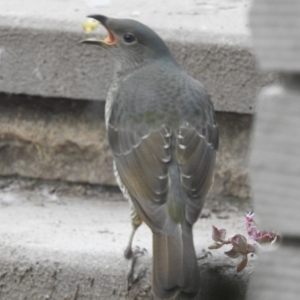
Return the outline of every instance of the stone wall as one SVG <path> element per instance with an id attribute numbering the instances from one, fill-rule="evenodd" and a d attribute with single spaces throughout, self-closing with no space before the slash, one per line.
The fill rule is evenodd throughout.
<path id="1" fill-rule="evenodd" d="M 116 185 L 112 170 L 112 156 L 107 141 L 104 122 L 104 101 L 75 100 L 56 98 L 45 98 L 28 96 L 0 94 L 0 176 L 11 176 L 16 175 L 29 178 L 33 178 L 105 185 Z M 217 162 L 215 181 L 210 196 L 227 196 L 245 198 L 250 197 L 250 189 L 248 179 L 248 161 L 249 139 L 252 120 L 252 115 L 222 112 L 217 112 L 220 131 L 220 147 Z"/>

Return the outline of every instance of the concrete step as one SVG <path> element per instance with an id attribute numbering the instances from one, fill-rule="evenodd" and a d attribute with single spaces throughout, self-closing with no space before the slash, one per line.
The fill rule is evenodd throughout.
<path id="1" fill-rule="evenodd" d="M 50 0 L 32 0 L 27 3 L 21 0 L 1 1 L 0 6 L 0 75 L 0 91 L 10 93 L 36 95 L 47 97 L 61 97 L 75 99 L 87 99 L 104 100 L 111 80 L 113 69 L 112 58 L 105 52 L 96 47 L 91 47 L 77 43 L 85 36 L 81 26 L 87 14 L 99 13 L 109 16 L 121 18 L 133 18 L 148 25 L 158 32 L 169 46 L 175 57 L 187 72 L 201 81 L 210 93 L 218 111 L 253 113 L 255 96 L 258 88 L 267 84 L 274 78 L 270 75 L 262 74 L 257 71 L 254 56 L 252 55 L 247 22 L 247 15 L 250 0 L 237 1 L 233 0 L 215 0 L 208 2 L 196 0 L 190 1 L 173 1 L 162 4 L 158 1 L 146 2 L 131 0 L 125 2 L 121 0 L 110 0 L 108 6 L 101 6 L 102 0 L 76 0 L 72 1 Z M 105 35 L 105 29 L 98 29 Z"/>
<path id="2" fill-rule="evenodd" d="M 247 21 L 247 15 L 250 0 L 213 0 L 208 2 L 196 0 L 186 1 L 177 0 L 165 3 L 130 0 L 85 0 L 64 1 L 58 0 L 13 0 L 0 2 L 0 168 L 0 175 L 19 175 L 25 177 L 109 185 L 116 185 L 112 172 L 111 154 L 106 141 L 103 118 L 104 102 L 113 71 L 113 59 L 105 52 L 98 48 L 77 43 L 86 36 L 81 28 L 87 14 L 97 13 L 120 18 L 133 18 L 148 25 L 158 32 L 166 42 L 177 60 L 187 72 L 202 82 L 211 95 L 216 109 L 220 128 L 220 149 L 218 155 L 215 181 L 212 191 L 213 195 L 223 195 L 249 199 L 251 193 L 247 173 L 250 128 L 255 104 L 255 96 L 258 89 L 274 80 L 274 74 L 258 72 L 252 50 Z M 99 28 L 99 35 L 106 34 L 104 28 Z"/>
<path id="3" fill-rule="evenodd" d="M 0 182 L 0 265 L 0 299 L 6 300 L 21 299 L 39 300 L 54 299 L 60 300 L 123 299 L 150 299 L 151 251 L 151 234 L 148 228 L 144 225 L 139 228 L 133 245 L 148 250 L 138 261 L 136 275 L 140 279 L 127 291 L 127 274 L 131 264 L 122 256 L 131 230 L 128 205 L 122 198 L 121 194 L 100 188 L 96 190 L 89 186 L 75 185 L 64 185 L 58 182 L 50 184 L 36 181 L 12 180 L 2 180 Z M 239 300 L 244 299 L 248 279 L 253 267 L 253 258 L 243 272 L 235 273 L 236 262 L 222 253 L 231 247 L 224 247 L 198 261 L 201 274 L 201 299 L 212 300 Z M 194 233 L 196 250 L 199 254 L 211 244 L 211 225 L 227 229 L 228 237 L 238 233 L 244 233 L 243 222 L 243 215 L 245 208 L 238 210 L 229 204 L 208 202 L 205 210 L 206 218 L 199 219 L 195 226 Z"/>
<path id="4" fill-rule="evenodd" d="M 104 101 L 75 100 L 67 99 L 56 99 L 22 96 L 8 96 L 0 93 L 0 175 L 11 176 L 16 174 L 24 177 L 66 181 L 73 182 L 84 182 L 93 184 L 116 185 L 112 169 L 112 156 L 107 141 L 104 122 Z M 224 195 L 242 198 L 249 198 L 250 192 L 247 175 L 247 160 L 251 122 L 251 117 L 247 115 L 228 113 L 217 113 L 220 131 L 220 147 L 217 158 L 216 176 L 211 194 L 216 196 Z"/>

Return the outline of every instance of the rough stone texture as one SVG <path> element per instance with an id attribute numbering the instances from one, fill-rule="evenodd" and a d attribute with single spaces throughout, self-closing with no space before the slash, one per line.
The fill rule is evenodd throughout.
<path id="1" fill-rule="evenodd" d="M 214 194 L 220 194 L 226 196 L 231 196 L 239 198 L 251 198 L 251 190 L 248 175 L 248 160 L 250 144 L 250 137 L 252 126 L 252 116 L 232 113 L 218 113 L 217 118 L 219 123 L 220 135 L 220 145 L 217 157 L 215 180 L 211 193 Z"/>
<path id="2" fill-rule="evenodd" d="M 83 0 L 66 1 L 54 0 L 32 0 L 25 6 L 23 0 L 0 1 L 0 92 L 80 99 L 104 100 L 112 77 L 113 67 L 112 60 L 105 51 L 98 48 L 77 43 L 85 37 L 81 25 L 86 15 L 90 13 L 100 12 L 109 16 L 133 18 L 132 11 L 138 11 L 140 16 L 135 18 L 156 29 L 170 47 L 175 57 L 186 71 L 201 81 L 210 93 L 218 111 L 253 113 L 254 101 L 257 90 L 274 79 L 272 75 L 259 73 L 256 68 L 255 60 L 250 49 L 249 35 L 245 20 L 249 0 L 237 1 L 232 0 L 212 1 L 208 5 L 199 1 L 177 1 L 167 2 L 163 5 L 159 2 L 145 2 L 114 0 L 110 7 L 88 7 Z M 100 33 L 106 35 L 102 28 Z"/>
<path id="3" fill-rule="evenodd" d="M 300 112 L 300 91 L 299 86 L 294 89 L 288 86 L 270 86 L 261 93 L 258 100 L 259 104 L 256 119 L 253 137 L 253 148 L 251 156 L 252 182 L 256 210 L 260 214 L 263 227 L 273 229 L 276 225 L 276 230 L 282 233 L 295 236 L 300 234 L 300 220 L 299 216 L 300 206 L 299 200 L 300 196 L 299 182 L 300 166 L 299 156 L 300 138 L 299 130 L 300 126 L 300 122 L 299 118 Z"/>
<path id="4" fill-rule="evenodd" d="M 36 97 L 18 96 L 10 96 L 2 94 L 0 98 L 0 175 L 18 175 L 26 177 L 62 180 L 76 182 L 86 182 L 95 184 L 116 185 L 112 170 L 112 156 L 107 142 L 104 123 L 104 102 L 57 99 L 44 99 Z M 218 113 L 217 117 L 220 128 L 220 150 L 218 154 L 215 182 L 212 190 L 212 194 L 246 198 L 249 197 L 249 186 L 247 176 L 248 153 L 251 116 L 231 113 Z"/>
<path id="5" fill-rule="evenodd" d="M 8 96 L 2 94 L 0 102 L 0 118 L 1 122 L 0 131 L 0 163 L 1 175 L 19 175 L 27 177 L 50 179 L 107 184 L 115 184 L 112 172 L 112 164 L 110 151 L 107 142 L 103 118 L 104 102 L 75 101 L 56 99 L 48 99 L 32 98 L 24 96 Z"/>
<path id="6" fill-rule="evenodd" d="M 2 254 L 0 260 L 1 265 L 0 280 L 0 299 L 61 300 L 68 300 L 129 299 L 151 299 L 150 272 L 150 257 L 144 257 L 141 269 L 141 277 L 128 293 L 126 289 L 126 277 L 128 270 L 128 264 L 122 256 L 121 250 L 118 254 L 100 253 L 93 254 L 87 253 L 76 253 L 76 249 L 68 254 L 58 252 L 36 251 L 32 249 L 19 247 L 18 249 L 6 247 L 0 247 Z M 206 258 L 198 263 L 202 279 L 201 283 L 202 289 L 198 299 L 213 300 L 244 300 L 250 273 L 253 268 L 252 263 L 243 273 L 237 274 L 233 262 L 228 262 L 229 258 L 224 257 Z"/>
<path id="7" fill-rule="evenodd" d="M 135 275 L 138 279 L 127 293 L 127 275 L 130 265 L 123 257 L 123 251 L 126 246 L 131 229 L 128 203 L 122 200 L 121 194 L 105 192 L 90 196 L 68 196 L 56 187 L 29 181 L 10 182 L 0 180 L 0 265 L 0 299 L 61 300 L 136 299 L 150 299 L 151 257 L 151 233 L 145 225 L 139 227 L 133 245 L 146 249 L 147 253 L 138 260 Z M 249 264 L 243 272 L 236 274 L 237 261 L 225 256 L 223 252 L 230 250 L 230 245 L 217 250 L 213 250 L 211 255 L 198 261 L 201 274 L 201 292 L 198 298 L 209 300 L 244 300 L 247 283 L 252 270 L 254 260 L 249 257 Z M 210 218 L 198 220 L 194 228 L 195 246 L 198 253 L 212 243 L 211 228 L 213 224 L 221 228 L 226 228 L 229 237 L 237 233 L 245 234 L 242 224 L 244 211 L 226 211 L 227 219 L 218 219 L 216 214 L 212 212 Z"/>
<path id="8" fill-rule="evenodd" d="M 275 0 L 254 0 L 253 3 L 249 19 L 253 35 L 254 49 L 259 63 L 262 69 L 271 71 L 290 72 L 299 72 L 300 68 L 300 58 L 299 54 L 300 42 L 300 4 L 299 0 Z"/>

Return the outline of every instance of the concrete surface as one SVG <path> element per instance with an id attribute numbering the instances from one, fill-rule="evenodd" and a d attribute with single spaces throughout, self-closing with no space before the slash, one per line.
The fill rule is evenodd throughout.
<path id="1" fill-rule="evenodd" d="M 253 128 L 253 148 L 251 152 L 250 164 L 253 192 L 253 197 L 256 213 L 260 217 L 262 226 L 269 229 L 278 230 L 282 235 L 282 243 L 280 248 L 273 252 L 261 256 L 252 276 L 249 287 L 248 300 L 292 300 L 300 298 L 300 221 L 299 217 L 300 207 L 300 188 L 299 184 L 300 164 L 299 148 L 300 144 L 299 120 L 300 108 L 300 58 L 299 54 L 300 44 L 300 2 L 296 0 L 254 0 L 250 16 L 255 52 L 261 68 L 265 70 L 276 70 L 281 73 L 280 83 L 271 85 L 261 91 L 258 96 L 256 119 Z"/>
<path id="2" fill-rule="evenodd" d="M 299 79 L 285 85 L 274 85 L 267 88 L 260 93 L 258 100 L 259 103 L 253 137 L 253 147 L 251 155 L 252 183 L 254 191 L 255 203 L 256 208 L 262 218 L 262 227 L 271 229 L 275 226 L 278 231 L 289 236 L 296 236 L 300 234 L 300 225 L 299 212 L 300 208 L 299 199 L 300 195 L 299 182 L 299 175 L 300 171 L 299 156 L 300 137 L 299 133 L 300 119 L 299 121 L 300 107 L 299 94 L 300 96 Z"/>
<path id="3" fill-rule="evenodd" d="M 150 287 L 151 233 L 145 225 L 139 228 L 133 246 L 140 246 L 148 251 L 138 262 L 136 275 L 138 279 L 128 292 L 126 286 L 126 278 L 130 265 L 122 256 L 131 229 L 128 206 L 120 194 L 101 188 L 97 191 L 89 186 L 68 185 L 57 182 L 48 183 L 31 180 L 2 179 L 0 181 L 0 265 L 0 299 L 11 300 L 16 299 L 44 300 L 48 299 L 67 300 L 92 299 L 150 299 Z M 244 299 L 248 279 L 253 267 L 253 258 L 243 272 L 237 274 L 235 270 L 236 262 L 222 253 L 230 248 L 215 250 L 205 258 L 198 261 L 201 274 L 201 299 L 212 300 L 237 300 Z M 196 250 L 199 254 L 211 244 L 211 225 L 221 228 L 226 228 L 228 237 L 238 233 L 244 233 L 243 222 L 244 206 L 241 211 L 227 203 L 208 202 L 205 210 L 206 218 L 198 219 L 194 231 Z"/>
<path id="4" fill-rule="evenodd" d="M 246 15 L 249 7 L 249 0 L 214 0 L 209 2 L 197 0 L 160 2 L 162 1 L 111 0 L 108 6 L 92 5 L 102 2 L 98 0 L 90 1 L 78 0 L 71 1 L 51 0 L 12 0 L 0 2 L 0 91 L 10 93 L 36 95 L 48 97 L 62 97 L 76 99 L 87 99 L 104 100 L 111 79 L 113 66 L 111 57 L 96 47 L 77 44 L 85 36 L 81 27 L 86 15 L 93 13 L 99 13 L 113 17 L 134 18 L 152 27 L 164 38 L 176 58 L 186 71 L 201 81 L 210 93 L 218 111 L 252 113 L 255 105 L 254 100 L 257 90 L 274 79 L 273 75 L 257 73 L 255 60 L 250 49 L 249 34 Z M 105 34 L 103 29 L 99 29 L 100 34 Z"/>
<path id="5" fill-rule="evenodd" d="M 38 178 L 108 185 L 116 185 L 112 169 L 112 156 L 107 141 L 104 123 L 104 101 L 86 101 L 59 99 L 44 99 L 35 97 L 0 95 L 0 175 L 18 175 L 29 178 Z M 248 154 L 250 130 L 252 118 L 248 115 L 228 113 L 217 113 L 220 131 L 220 147 L 217 158 L 216 176 L 211 194 L 244 198 L 250 198 L 250 189 L 247 174 Z"/>
<path id="6" fill-rule="evenodd" d="M 260 67 L 264 70 L 280 72 L 299 72 L 300 68 L 300 59 L 299 55 L 300 41 L 300 23 L 299 19 L 300 11 L 300 2 L 296 0 L 275 1 L 271 0 L 254 0 L 249 18 L 253 35 L 254 48 Z"/>
<path id="7" fill-rule="evenodd" d="M 264 253 L 259 257 L 255 268 L 251 277 L 251 282 L 248 289 L 247 296 L 247 300 L 271 300 L 275 299 L 286 300 L 294 300 L 299 298 L 300 292 L 299 280 L 300 276 L 300 258 L 299 253 L 300 249 L 299 241 L 295 240 L 293 244 L 285 245 L 284 241 L 280 248 L 275 251 Z"/>

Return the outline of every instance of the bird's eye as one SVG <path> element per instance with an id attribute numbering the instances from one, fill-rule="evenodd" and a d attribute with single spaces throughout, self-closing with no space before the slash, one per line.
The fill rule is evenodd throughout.
<path id="1" fill-rule="evenodd" d="M 130 33 L 126 33 L 123 37 L 124 41 L 127 43 L 132 43 L 136 40 L 135 36 Z"/>

